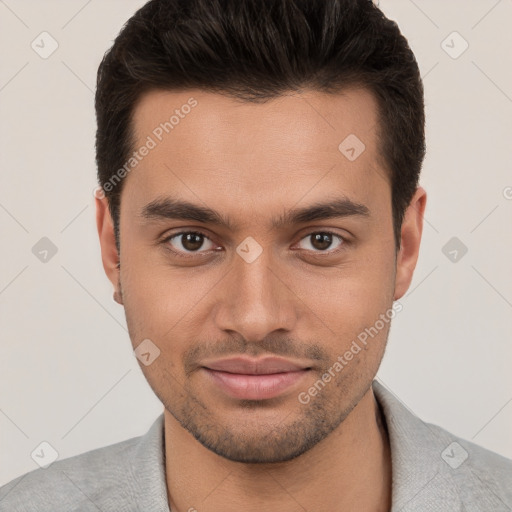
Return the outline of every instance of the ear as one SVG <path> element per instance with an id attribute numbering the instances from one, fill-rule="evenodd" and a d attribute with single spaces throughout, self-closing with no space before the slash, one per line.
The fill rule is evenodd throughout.
<path id="1" fill-rule="evenodd" d="M 425 209 L 427 196 L 426 192 L 422 187 L 418 187 L 405 213 L 401 229 L 401 240 L 400 249 L 397 255 L 397 263 L 395 283 L 394 300 L 401 298 L 406 292 L 410 286 L 417 261 L 419 253 L 423 224 L 423 217 Z"/>
<path id="2" fill-rule="evenodd" d="M 114 300 L 122 305 L 122 297 L 120 288 L 119 256 L 115 241 L 113 222 L 108 206 L 108 200 L 101 189 L 95 193 L 96 215 L 96 221 L 101 249 L 101 254 L 104 271 L 114 287 Z"/>

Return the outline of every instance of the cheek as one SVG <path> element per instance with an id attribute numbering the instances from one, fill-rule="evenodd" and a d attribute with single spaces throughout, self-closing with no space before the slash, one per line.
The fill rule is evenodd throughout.
<path id="1" fill-rule="evenodd" d="M 171 268 L 162 257 L 151 258 L 150 250 L 144 251 L 133 250 L 125 252 L 121 267 L 121 284 L 123 292 L 123 298 L 130 335 L 134 344 L 145 338 L 153 339 L 156 344 L 166 348 L 172 342 L 174 354 L 181 352 L 180 342 L 187 339 L 192 332 L 197 332 L 202 323 L 198 321 L 198 315 L 205 315 L 204 306 L 205 298 L 221 277 L 218 272 L 213 269 L 209 271 L 190 268 L 186 269 Z"/>
<path id="2" fill-rule="evenodd" d="M 378 318 L 390 308 L 393 299 L 394 283 L 394 267 L 392 258 L 384 258 L 357 256 L 348 261 L 338 268 L 333 268 L 326 272 L 313 274 L 297 273 L 293 278 L 295 282 L 295 288 L 299 297 L 303 297 L 310 310 L 322 320 L 338 334 L 346 334 L 356 328 L 364 328 L 369 323 L 373 324 Z"/>
<path id="3" fill-rule="evenodd" d="M 121 268 L 120 279 L 123 295 L 123 300 L 127 322 L 133 343 L 137 344 L 139 338 L 148 338 L 158 343 L 165 331 L 169 330 L 175 322 L 173 312 L 179 313 L 178 309 L 180 296 L 175 289 L 172 282 L 147 259 L 142 251 L 132 250 L 124 250 L 121 246 Z M 130 242 L 126 239 L 126 247 L 130 247 Z"/>

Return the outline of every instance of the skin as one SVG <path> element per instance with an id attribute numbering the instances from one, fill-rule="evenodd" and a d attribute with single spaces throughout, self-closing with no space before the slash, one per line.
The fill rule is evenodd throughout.
<path id="1" fill-rule="evenodd" d="M 371 387 L 383 356 L 389 331 L 389 323 L 307 404 L 300 403 L 297 396 L 311 387 L 364 330 L 374 324 L 409 288 L 418 256 L 427 192 L 419 186 L 409 205 L 401 229 L 401 248 L 397 253 L 393 234 L 390 182 L 377 148 L 377 106 L 373 95 L 365 89 L 349 89 L 333 96 L 314 91 L 285 95 L 258 105 L 199 90 L 146 92 L 133 113 L 138 149 L 154 129 L 192 96 L 198 103 L 125 179 L 120 212 L 120 259 L 116 250 L 113 228 L 106 198 L 96 198 L 97 223 L 105 272 L 116 290 L 116 300 L 124 305 L 132 346 L 150 338 L 161 353 L 149 366 L 140 365 L 148 382 L 165 407 L 165 444 L 168 497 L 172 511 L 192 511 L 330 510 L 389 511 L 391 504 L 391 461 L 388 435 Z M 208 379 L 200 365 L 207 359 L 240 355 L 279 355 L 312 367 L 301 380 L 276 398 L 257 401 L 230 398 Z M 149 202 L 168 195 L 216 210 L 234 223 L 233 229 L 199 221 L 143 218 L 140 213 Z M 368 207 L 370 215 L 323 219 L 273 228 L 270 221 L 288 210 L 343 196 Z M 349 161 L 337 148 L 348 134 L 356 134 L 367 148 L 355 161 Z M 256 260 L 248 264 L 235 250 L 250 235 L 264 250 Z M 182 237 L 163 239 L 186 229 L 203 233 L 196 250 Z M 315 243 L 311 233 L 335 232 L 330 245 Z M 186 256 L 173 255 L 169 247 Z"/>

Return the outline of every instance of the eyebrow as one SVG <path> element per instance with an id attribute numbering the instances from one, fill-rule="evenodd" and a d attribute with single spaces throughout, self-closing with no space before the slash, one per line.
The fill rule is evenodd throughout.
<path id="1" fill-rule="evenodd" d="M 206 224 L 210 224 L 224 227 L 232 231 L 236 230 L 237 226 L 231 220 L 215 210 L 179 199 L 170 197 L 162 197 L 154 200 L 142 208 L 140 216 L 147 220 L 166 220 L 166 219 L 195 221 Z M 370 216 L 370 211 L 368 207 L 360 203 L 355 202 L 345 197 L 323 202 L 318 202 L 306 207 L 294 208 L 271 220 L 271 227 L 276 230 L 285 226 L 335 218 L 352 217 L 361 217 L 366 218 Z"/>

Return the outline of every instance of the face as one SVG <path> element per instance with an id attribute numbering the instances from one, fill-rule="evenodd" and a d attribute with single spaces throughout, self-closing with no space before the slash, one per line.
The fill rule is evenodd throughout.
<path id="1" fill-rule="evenodd" d="M 134 112 L 135 148 L 151 147 L 125 178 L 120 213 L 120 272 L 116 268 L 117 256 L 106 199 L 96 201 L 104 266 L 125 308 L 130 337 L 135 349 L 145 340 L 150 365 L 140 365 L 149 383 L 171 416 L 204 446 L 227 459 L 244 462 L 274 462 L 294 459 L 334 432 L 369 389 L 384 352 L 394 301 L 409 287 L 421 233 L 419 217 L 424 203 L 407 213 L 402 233 L 404 247 L 397 255 L 393 233 L 390 182 L 378 153 L 376 101 L 368 91 L 354 89 L 335 95 L 312 92 L 286 96 L 256 105 L 201 91 L 169 92 L 153 91 L 142 97 Z M 236 356 L 258 359 L 273 355 L 295 363 L 299 369 L 289 381 L 271 381 L 255 387 L 246 381 L 232 385 L 219 372 L 206 369 L 215 361 Z"/>

